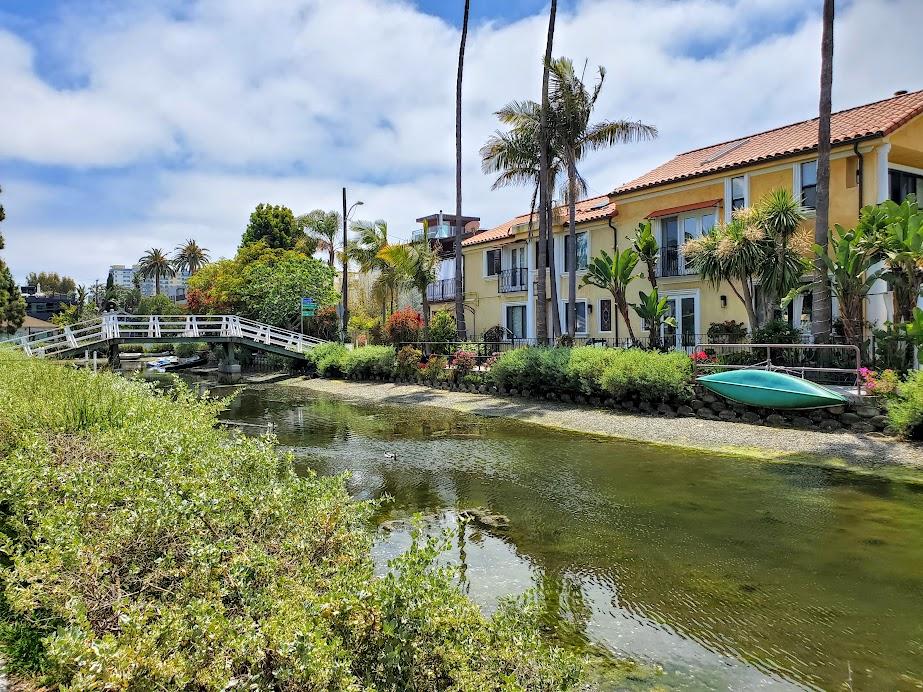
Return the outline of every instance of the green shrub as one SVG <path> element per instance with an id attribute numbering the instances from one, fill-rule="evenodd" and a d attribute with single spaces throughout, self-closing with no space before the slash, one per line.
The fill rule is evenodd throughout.
<path id="1" fill-rule="evenodd" d="M 567 386 L 570 391 L 588 396 L 600 396 L 606 393 L 599 380 L 603 370 L 620 357 L 621 351 L 616 349 L 585 346 L 573 348 L 567 366 Z"/>
<path id="2" fill-rule="evenodd" d="M 373 376 L 389 376 L 393 374 L 395 366 L 395 349 L 390 346 L 365 346 L 348 351 L 342 363 L 343 373 L 346 377 L 365 378 Z"/>
<path id="3" fill-rule="evenodd" d="M 449 353 L 449 342 L 456 342 L 458 339 L 458 333 L 456 321 L 454 315 L 449 310 L 441 310 L 436 312 L 432 315 L 430 320 L 428 341 L 433 342 L 432 347 L 434 352 L 444 355 Z"/>
<path id="4" fill-rule="evenodd" d="M 423 354 L 421 350 L 409 345 L 400 349 L 396 357 L 396 370 L 399 375 L 403 377 L 410 377 L 414 376 L 418 373 Z"/>
<path id="5" fill-rule="evenodd" d="M 174 345 L 174 354 L 180 358 L 187 358 L 195 355 L 201 351 L 207 350 L 207 344 L 198 342 L 180 342 Z"/>
<path id="6" fill-rule="evenodd" d="M 787 321 L 778 319 L 767 322 L 767 323 L 753 332 L 752 339 L 752 343 L 763 344 L 798 344 L 802 343 L 802 334 L 801 330 L 790 325 Z"/>
<path id="7" fill-rule="evenodd" d="M 558 347 L 526 347 L 503 352 L 491 365 L 490 376 L 494 383 L 509 389 L 527 390 L 534 394 L 569 391 L 567 370 L 571 349 Z"/>
<path id="8" fill-rule="evenodd" d="M 343 376 L 343 365 L 348 352 L 344 345 L 334 342 L 329 342 L 320 344 L 312 348 L 306 353 L 307 361 L 314 365 L 319 375 L 323 377 L 334 378 Z"/>
<path id="9" fill-rule="evenodd" d="M 425 379 L 432 383 L 445 378 L 446 377 L 447 360 L 445 356 L 433 354 L 429 358 L 421 369 L 421 373 Z"/>
<path id="10" fill-rule="evenodd" d="M 681 352 L 665 353 L 635 349 L 616 350 L 617 355 L 601 374 L 600 381 L 602 388 L 617 400 L 627 397 L 636 397 L 646 401 L 663 401 L 688 398 L 691 392 L 692 362 L 689 356 Z"/>
<path id="11" fill-rule="evenodd" d="M 455 353 L 452 359 L 452 364 L 455 369 L 457 376 L 463 377 L 475 369 L 477 363 L 476 354 L 472 351 L 459 350 Z"/>
<path id="12" fill-rule="evenodd" d="M 196 398 L 183 384 L 161 396 L 143 382 L 5 354 L 0 374 L 0 519 L 4 558 L 0 565 L 0 634 L 3 656 L 16 674 L 34 674 L 36 683 L 70 689 L 363 689 L 400 690 L 573 689 L 578 685 L 579 662 L 538 635 L 535 601 L 504 604 L 488 619 L 458 588 L 458 572 L 436 560 L 444 544 L 415 538 L 410 550 L 393 561 L 386 577 L 375 578 L 368 523 L 374 504 L 353 501 L 342 477 L 298 476 L 291 455 L 280 455 L 272 438 L 251 438 L 217 429 L 216 416 L 223 403 Z"/>
<path id="13" fill-rule="evenodd" d="M 898 386 L 895 394 L 888 397 L 887 402 L 887 414 L 895 431 L 903 437 L 910 439 L 923 439 L 923 371 L 918 370 L 912 372 L 905 381 Z"/>

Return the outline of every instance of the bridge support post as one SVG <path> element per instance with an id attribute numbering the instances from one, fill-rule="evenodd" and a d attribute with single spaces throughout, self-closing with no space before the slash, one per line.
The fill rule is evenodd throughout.
<path id="1" fill-rule="evenodd" d="M 115 371 L 121 369 L 120 352 L 118 343 L 113 343 L 109 345 L 108 354 L 108 363 L 110 370 Z"/>
<path id="2" fill-rule="evenodd" d="M 241 376 L 241 368 L 240 364 L 236 362 L 233 343 L 228 342 L 222 345 L 221 357 L 219 361 L 218 368 L 219 382 L 224 383 L 231 383 L 239 381 Z"/>

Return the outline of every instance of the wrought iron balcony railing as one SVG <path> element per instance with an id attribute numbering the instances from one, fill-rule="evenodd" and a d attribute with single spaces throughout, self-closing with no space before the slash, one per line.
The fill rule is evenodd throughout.
<path id="1" fill-rule="evenodd" d="M 503 270 L 498 274 L 498 291 L 501 293 L 522 292 L 527 290 L 528 276 L 529 272 L 527 268 L 523 267 Z"/>
<path id="2" fill-rule="evenodd" d="M 454 300 L 456 294 L 455 277 L 452 278 L 437 280 L 427 287 L 427 297 L 430 302 L 438 302 Z"/>

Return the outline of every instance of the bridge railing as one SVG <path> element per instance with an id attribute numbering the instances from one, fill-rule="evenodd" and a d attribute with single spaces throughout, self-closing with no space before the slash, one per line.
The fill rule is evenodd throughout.
<path id="1" fill-rule="evenodd" d="M 324 342 L 320 339 L 232 315 L 108 315 L 60 328 L 32 334 L 1 342 L 19 346 L 29 355 L 53 356 L 107 342 L 143 342 L 151 340 L 184 340 L 205 341 L 218 338 L 234 338 L 301 353 L 312 346 Z"/>

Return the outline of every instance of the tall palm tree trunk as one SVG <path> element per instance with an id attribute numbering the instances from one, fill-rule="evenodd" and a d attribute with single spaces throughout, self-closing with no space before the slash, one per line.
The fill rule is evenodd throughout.
<path id="1" fill-rule="evenodd" d="M 155 274 L 155 295 L 159 295 L 160 293 L 160 273 L 158 270 Z"/>
<path id="2" fill-rule="evenodd" d="M 332 238 L 328 250 L 328 265 L 332 270 L 335 265 L 335 247 Z"/>
<path id="3" fill-rule="evenodd" d="M 456 216 L 455 247 L 455 317 L 459 338 L 463 340 L 467 339 L 464 312 L 462 243 L 463 232 L 462 211 L 462 133 L 461 129 L 462 117 L 462 90 L 464 59 L 468 26 L 470 0 L 465 0 L 462 29 L 459 50 L 456 93 Z"/>
<path id="4" fill-rule="evenodd" d="M 834 29 L 834 0 L 824 0 L 822 40 L 821 49 L 822 54 L 820 88 L 818 135 L 818 152 L 816 192 L 815 243 L 827 252 L 828 244 L 831 136 L 830 132 Z M 814 261 L 814 282 L 812 306 L 812 332 L 815 342 L 822 343 L 829 340 L 832 328 L 832 295 L 824 259 L 818 256 Z"/>
<path id="5" fill-rule="evenodd" d="M 576 178 L 577 174 L 576 167 L 572 152 L 568 152 L 567 158 L 568 178 L 568 192 L 569 230 L 570 246 L 565 259 L 568 266 L 568 292 L 567 329 L 569 338 L 573 341 L 576 334 L 576 295 L 577 285 L 576 276 L 577 272 L 576 223 Z"/>
<path id="6" fill-rule="evenodd" d="M 549 74 L 556 16 L 557 0 L 551 0 L 543 68 L 539 138 L 539 226 L 536 292 L 536 330 L 539 343 L 546 343 L 548 338 L 547 309 L 546 267 L 551 267 L 550 275 L 552 282 L 552 314 L 557 315 L 556 291 L 554 285 L 553 253 L 549 254 L 552 240 L 552 229 L 549 223 L 548 210 L 550 205 L 549 156 L 549 146 L 550 134 L 548 130 L 549 90 Z"/>
<path id="7" fill-rule="evenodd" d="M 559 283 L 559 279 L 556 269 L 554 236 L 553 231 L 554 226 L 553 207 L 549 204 L 549 208 L 545 211 L 548 237 L 547 240 L 547 247 L 550 282 L 550 293 L 552 324 L 552 336 L 556 341 L 561 335 L 560 303 L 558 295 Z M 551 189 L 550 183 L 548 188 Z"/>

